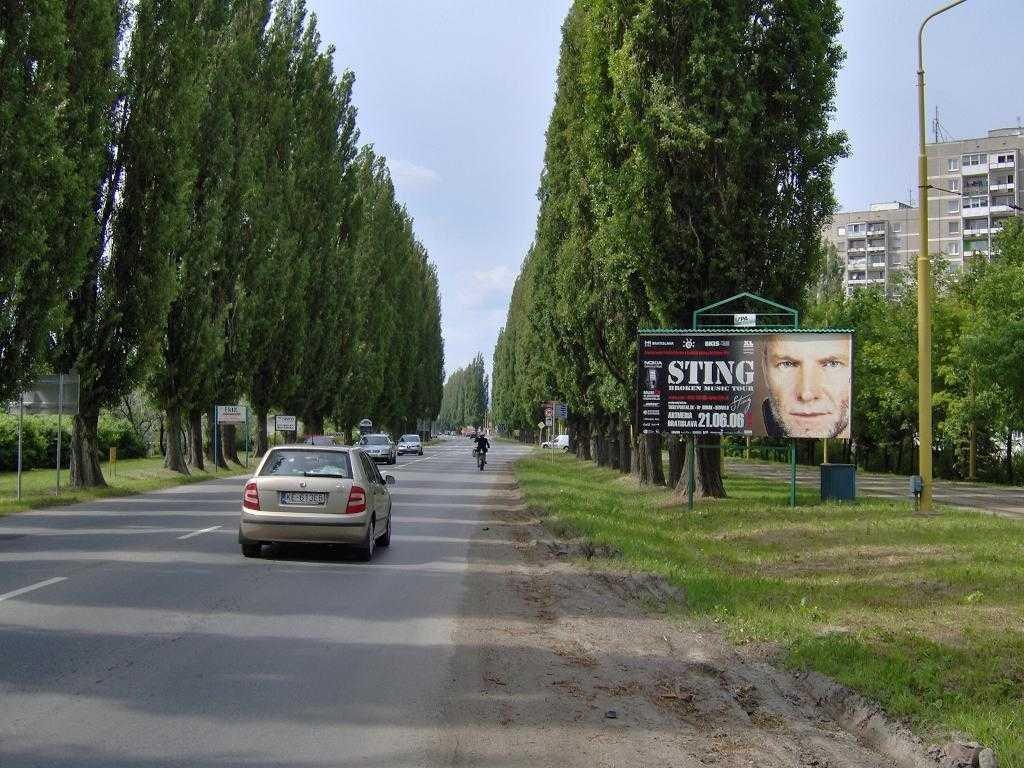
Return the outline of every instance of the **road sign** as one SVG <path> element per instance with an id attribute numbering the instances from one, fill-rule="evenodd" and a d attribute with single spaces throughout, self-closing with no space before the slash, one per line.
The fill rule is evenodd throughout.
<path id="1" fill-rule="evenodd" d="M 216 407 L 217 421 L 218 424 L 242 424 L 246 423 L 246 407 L 241 405 L 220 405 Z"/>
<path id="2" fill-rule="evenodd" d="M 567 404 L 565 403 L 556 402 L 554 406 L 554 414 L 557 419 L 563 420 L 567 420 L 568 416 L 568 411 Z"/>
<path id="3" fill-rule="evenodd" d="M 290 415 L 277 415 L 275 418 L 275 430 L 282 432 L 292 432 L 297 430 L 297 417 Z"/>
<path id="4" fill-rule="evenodd" d="M 29 389 L 22 393 L 22 402 L 27 413 L 41 413 L 71 415 L 77 415 L 79 407 L 80 376 L 76 373 L 66 373 L 39 377 L 34 381 Z"/>

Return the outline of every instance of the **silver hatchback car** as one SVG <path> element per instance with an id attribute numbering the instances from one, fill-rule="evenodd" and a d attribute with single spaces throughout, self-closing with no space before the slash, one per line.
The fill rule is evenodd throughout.
<path id="1" fill-rule="evenodd" d="M 374 462 L 359 448 L 339 446 L 287 445 L 269 449 L 244 489 L 239 534 L 242 554 L 247 557 L 259 557 L 263 543 L 283 542 L 355 544 L 362 560 L 371 560 L 376 546 L 389 547 L 392 533 L 391 497 L 388 487 L 396 481 L 392 475 L 381 475 Z"/>

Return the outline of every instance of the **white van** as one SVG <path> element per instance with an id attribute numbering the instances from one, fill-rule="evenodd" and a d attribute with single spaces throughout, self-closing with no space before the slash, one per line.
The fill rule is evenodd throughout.
<path id="1" fill-rule="evenodd" d="M 544 441 L 542 444 L 542 448 L 547 449 L 554 447 L 554 448 L 563 452 L 568 452 L 569 448 L 569 437 L 567 434 L 564 434 L 556 436 L 553 446 L 551 441 Z"/>

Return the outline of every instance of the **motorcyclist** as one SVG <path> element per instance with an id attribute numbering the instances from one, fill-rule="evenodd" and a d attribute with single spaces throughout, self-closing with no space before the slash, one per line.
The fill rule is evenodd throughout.
<path id="1" fill-rule="evenodd" d="M 478 455 L 483 455 L 485 462 L 486 460 L 486 454 L 490 446 L 489 442 L 485 434 L 480 432 L 475 439 L 476 446 L 474 452 Z"/>

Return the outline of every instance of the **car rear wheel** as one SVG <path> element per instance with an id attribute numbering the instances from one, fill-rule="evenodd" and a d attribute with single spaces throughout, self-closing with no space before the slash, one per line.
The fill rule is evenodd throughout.
<path id="1" fill-rule="evenodd" d="M 387 528 L 383 535 L 381 535 L 377 541 L 377 545 L 380 547 L 387 547 L 391 544 L 392 521 L 392 515 L 389 514 Z"/>
<path id="2" fill-rule="evenodd" d="M 359 559 L 365 562 L 371 561 L 375 550 L 376 540 L 376 525 L 375 518 L 372 518 L 368 527 L 366 535 L 361 545 L 359 545 L 358 552 Z"/>
<path id="3" fill-rule="evenodd" d="M 262 546 L 260 542 L 244 541 L 240 545 L 243 556 L 249 558 L 256 558 L 260 556 Z"/>

